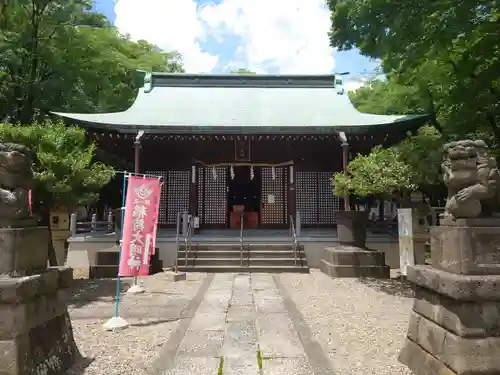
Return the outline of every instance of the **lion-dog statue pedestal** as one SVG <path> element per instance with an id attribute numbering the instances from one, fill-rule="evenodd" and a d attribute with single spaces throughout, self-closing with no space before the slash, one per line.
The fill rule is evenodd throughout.
<path id="1" fill-rule="evenodd" d="M 410 317 L 407 339 L 398 359 L 418 375 L 466 374 L 471 375 L 500 374 L 500 219 L 494 216 L 493 202 L 496 198 L 499 172 L 493 159 L 489 157 L 485 142 L 465 140 L 451 143 L 445 146 L 446 159 L 443 164 L 444 180 L 448 187 L 448 199 L 444 215 L 439 226 L 431 228 L 431 248 L 432 266 L 409 266 L 408 278 L 415 286 L 415 301 Z"/>
<path id="2" fill-rule="evenodd" d="M 32 183 L 32 165 L 33 157 L 27 149 L 19 145 L 0 142 L 0 375 L 50 375 L 63 374 L 80 356 L 73 338 L 72 328 L 63 291 L 72 283 L 72 269 L 63 267 L 47 268 L 49 236 L 47 227 L 40 227 L 30 214 L 28 196 Z"/>

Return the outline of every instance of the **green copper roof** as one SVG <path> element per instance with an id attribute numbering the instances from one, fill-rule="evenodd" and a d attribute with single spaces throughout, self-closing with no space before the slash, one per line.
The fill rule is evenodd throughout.
<path id="1" fill-rule="evenodd" d="M 168 74 L 154 73 L 149 75 L 132 106 L 124 112 L 97 114 L 64 113 L 54 112 L 56 115 L 85 124 L 89 126 L 116 129 L 123 132 L 133 132 L 140 130 L 155 133 L 167 132 L 180 134 L 194 133 L 329 133 L 341 131 L 355 133 L 375 128 L 388 130 L 394 127 L 404 131 L 421 126 L 427 120 L 427 116 L 383 115 L 362 114 L 356 110 L 341 86 L 335 86 L 335 75 L 300 76 L 296 75 L 216 75 Z"/>

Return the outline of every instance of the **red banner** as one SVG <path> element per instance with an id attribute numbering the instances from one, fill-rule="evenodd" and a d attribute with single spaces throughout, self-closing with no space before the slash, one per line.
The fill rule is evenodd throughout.
<path id="1" fill-rule="evenodd" d="M 157 178 L 146 178 L 135 176 L 129 176 L 128 181 L 123 228 L 121 255 L 119 269 L 119 276 L 123 277 L 136 276 L 144 276 L 149 274 L 150 255 L 154 252 L 154 248 L 158 215 L 158 203 L 160 196 L 160 180 Z"/>
<path id="2" fill-rule="evenodd" d="M 155 224 L 154 228 L 153 237 L 152 254 L 155 254 L 156 247 L 157 227 L 158 227 L 159 215 L 160 202 L 161 194 L 162 183 L 160 183 L 160 190 L 157 196 L 155 208 L 156 217 L 155 218 Z"/>

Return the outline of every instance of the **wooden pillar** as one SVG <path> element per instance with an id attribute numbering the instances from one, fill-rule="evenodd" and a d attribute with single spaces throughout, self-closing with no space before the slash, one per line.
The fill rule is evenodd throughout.
<path id="1" fill-rule="evenodd" d="M 197 167 L 194 165 L 192 165 L 191 170 L 191 178 L 189 190 L 190 191 L 189 210 L 189 214 L 196 215 L 198 214 L 198 193 L 197 195 L 198 190 L 197 171 Z"/>
<path id="2" fill-rule="evenodd" d="M 290 216 L 291 214 L 295 221 L 296 215 L 296 190 L 295 167 L 296 166 L 292 165 L 289 167 L 288 182 L 288 202 L 289 214 Z M 287 218 L 288 222 L 289 218 Z"/>
<path id="3" fill-rule="evenodd" d="M 343 174 L 347 174 L 347 168 L 349 160 L 349 144 L 345 132 L 339 132 L 339 137 L 341 141 L 342 153 Z M 348 193 L 344 195 L 344 210 L 346 211 L 350 211 L 349 193 L 348 195 Z"/>

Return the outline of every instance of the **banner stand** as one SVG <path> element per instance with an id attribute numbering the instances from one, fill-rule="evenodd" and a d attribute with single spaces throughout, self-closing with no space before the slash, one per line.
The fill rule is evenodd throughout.
<path id="1" fill-rule="evenodd" d="M 110 331 L 119 330 L 127 328 L 129 324 L 125 319 L 119 316 L 120 287 L 120 277 L 118 272 L 116 284 L 115 309 L 115 315 L 106 322 L 102 326 L 105 330 Z M 120 264 L 120 260 L 122 253 L 123 226 L 124 220 L 125 204 L 127 184 L 127 179 L 128 175 L 125 171 L 123 181 L 123 194 L 122 198 L 121 219 L 121 226 L 122 230 L 120 234 L 120 247 L 118 264 Z"/>
<path id="2" fill-rule="evenodd" d="M 134 277 L 134 284 L 127 290 L 127 294 L 140 294 L 145 292 L 145 288 L 141 285 L 138 282 L 138 278 L 136 277 Z"/>

